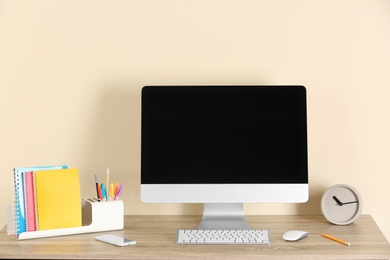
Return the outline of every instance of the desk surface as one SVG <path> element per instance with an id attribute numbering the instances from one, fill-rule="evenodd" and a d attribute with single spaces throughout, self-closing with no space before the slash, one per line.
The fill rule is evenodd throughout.
<path id="1" fill-rule="evenodd" d="M 271 238 L 271 245 L 175 245 L 176 229 L 194 229 L 200 221 L 200 216 L 125 216 L 125 230 L 68 236 L 17 241 L 6 235 L 6 226 L 0 233 L 0 258 L 57 259 L 149 259 L 153 258 L 170 259 L 199 258 L 203 259 L 216 258 L 242 259 L 246 258 L 267 259 L 390 259 L 390 245 L 370 215 L 363 215 L 353 224 L 346 226 L 335 226 L 326 221 L 323 216 L 247 216 L 247 220 L 253 229 L 269 229 Z M 96 241 L 94 237 L 101 234 L 115 234 L 138 241 L 136 246 L 118 247 Z M 282 235 L 285 231 L 294 229 L 310 231 L 310 236 L 296 242 L 287 242 L 282 239 Z M 350 247 L 338 243 L 322 237 L 320 233 L 328 233 L 352 243 Z"/>

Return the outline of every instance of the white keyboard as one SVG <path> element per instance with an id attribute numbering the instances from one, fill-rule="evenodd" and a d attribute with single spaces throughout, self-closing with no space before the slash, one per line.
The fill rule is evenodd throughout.
<path id="1" fill-rule="evenodd" d="M 267 230 L 178 230 L 176 244 L 263 244 L 268 245 L 270 244 L 269 231 Z"/>

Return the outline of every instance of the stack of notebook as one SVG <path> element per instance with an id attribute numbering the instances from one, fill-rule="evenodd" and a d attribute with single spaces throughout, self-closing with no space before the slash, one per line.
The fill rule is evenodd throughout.
<path id="1" fill-rule="evenodd" d="M 19 168 L 14 168 L 14 228 L 14 232 L 18 237 L 20 233 L 42 230 L 54 229 L 81 226 L 82 220 L 81 198 L 78 171 L 77 169 L 68 169 L 66 165 L 48 166 L 41 167 Z"/>

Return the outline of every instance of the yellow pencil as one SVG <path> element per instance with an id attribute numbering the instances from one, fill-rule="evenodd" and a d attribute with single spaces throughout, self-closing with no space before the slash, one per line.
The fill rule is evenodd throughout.
<path id="1" fill-rule="evenodd" d="M 340 243 L 347 246 L 351 246 L 349 245 L 351 244 L 345 241 L 332 236 L 324 233 L 320 234 L 324 237 Z"/>

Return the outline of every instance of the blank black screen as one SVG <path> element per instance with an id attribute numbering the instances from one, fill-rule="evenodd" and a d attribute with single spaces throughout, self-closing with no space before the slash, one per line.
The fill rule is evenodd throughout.
<path id="1" fill-rule="evenodd" d="M 142 90 L 141 184 L 201 184 L 308 183 L 306 103 L 306 89 L 302 86 L 146 86 Z"/>

